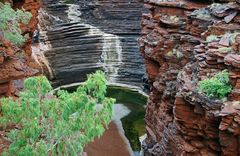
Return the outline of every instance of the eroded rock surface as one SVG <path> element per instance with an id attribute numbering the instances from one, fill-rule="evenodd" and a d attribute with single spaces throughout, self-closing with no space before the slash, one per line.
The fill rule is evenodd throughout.
<path id="1" fill-rule="evenodd" d="M 109 82 L 125 84 L 135 86 L 142 86 L 142 78 L 145 73 L 143 60 L 139 52 L 138 38 L 140 33 L 140 25 L 141 15 L 144 5 L 137 0 L 130 0 L 113 1 L 109 0 L 103 1 L 97 0 L 79 1 L 73 4 L 65 4 L 59 1 L 43 0 L 44 7 L 40 14 L 41 21 L 45 23 L 46 26 L 40 24 L 43 29 L 45 27 L 45 37 L 40 37 L 40 42 L 51 45 L 49 49 L 43 52 L 46 57 L 52 70 L 52 76 L 55 86 L 63 85 L 78 82 L 85 80 L 87 74 L 93 72 L 98 69 L 101 69 L 105 71 L 108 78 Z"/>
<path id="2" fill-rule="evenodd" d="M 185 0 L 177 1 L 145 0 L 145 7 L 149 9 L 149 13 L 143 15 L 142 24 L 142 30 L 140 42 L 141 50 L 145 60 L 147 72 L 152 84 L 152 86 L 147 108 L 147 113 L 145 118 L 148 137 L 145 141 L 145 147 L 146 155 L 200 155 L 204 156 L 209 155 L 218 156 L 216 155 L 237 156 L 240 154 L 240 112 L 239 93 L 240 79 L 239 75 L 240 71 L 239 64 L 239 24 L 240 18 L 239 11 L 240 7 L 239 2 L 234 0 L 219 4 L 219 3 L 211 4 Z M 212 100 L 197 92 L 196 88 L 199 81 L 211 76 L 226 68 L 230 73 L 230 78 L 233 89 L 226 102 L 219 100 Z"/>
<path id="3" fill-rule="evenodd" d="M 29 76 L 32 76 L 38 73 L 37 67 L 31 57 L 31 46 L 33 34 L 38 22 L 37 20 L 38 10 L 40 8 L 40 4 L 39 1 L 35 1 L 29 0 L 21 1 L 15 2 L 17 1 L 10 1 L 6 0 L 6 2 L 10 3 L 13 7 L 14 8 L 23 8 L 27 11 L 31 12 L 32 16 L 32 17 L 28 25 L 21 25 L 22 33 L 23 35 L 28 34 L 29 36 L 28 40 L 26 42 L 22 47 L 17 47 L 13 45 L 13 44 L 1 37 L 0 38 L 0 44 L 1 42 L 0 49 L 0 96 L 8 95 L 9 96 L 14 96 L 18 94 L 19 89 L 21 89 L 22 85 L 22 81 L 19 81 L 19 80 Z"/>
<path id="4" fill-rule="evenodd" d="M 39 73 L 38 67 L 35 63 L 31 57 L 31 48 L 33 33 L 37 26 L 38 20 L 37 21 L 38 9 L 40 8 L 40 4 L 38 0 L 32 1 L 34 0 L 16 1 L 6 0 L 6 2 L 10 3 L 14 8 L 18 8 L 22 9 L 22 7 L 27 11 L 31 12 L 32 18 L 27 26 L 21 25 L 22 33 L 30 35 L 26 43 L 22 47 L 18 47 L 14 45 L 0 36 L 0 97 L 5 96 L 18 96 L 19 92 L 23 87 L 23 79 L 27 77 L 35 75 Z M 6 132 L 0 128 L 0 155 L 10 144 L 9 140 L 6 140 Z M 1 116 L 1 110 L 0 113 Z"/>

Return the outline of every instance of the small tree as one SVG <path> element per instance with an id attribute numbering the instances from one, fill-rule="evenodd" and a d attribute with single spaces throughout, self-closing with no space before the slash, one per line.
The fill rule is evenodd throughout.
<path id="1" fill-rule="evenodd" d="M 2 37 L 10 41 L 14 44 L 16 45 L 20 45 L 24 43 L 25 42 L 25 38 L 22 34 L 20 27 L 20 23 L 27 24 L 31 18 L 31 13 L 20 10 L 16 10 L 16 11 L 11 8 L 10 4 L 4 4 L 0 2 L 0 37 Z"/>
<path id="2" fill-rule="evenodd" d="M 32 156 L 63 155 L 65 156 L 70 155 L 75 156 L 81 154 L 85 145 L 96 137 L 102 135 L 111 120 L 112 114 L 112 106 L 115 100 L 110 98 L 105 98 L 106 88 L 107 90 L 105 75 L 99 71 L 94 74 L 89 75 L 87 81 L 82 86 L 78 87 L 76 92 L 70 93 L 63 90 L 59 90 L 56 97 L 49 94 L 52 88 L 47 79 L 42 76 L 29 78 L 25 80 L 24 84 L 25 90 L 20 93 L 20 98 L 15 101 L 11 98 L 5 98 L 1 100 L 2 105 L 0 107 L 3 116 L 0 119 L 0 125 L 7 127 L 8 124 L 14 124 L 17 128 L 11 130 L 8 134 L 8 139 L 12 142 L 8 150 L 3 153 L 3 155 L 12 156 Z M 101 107 L 95 107 L 98 103 Z"/>

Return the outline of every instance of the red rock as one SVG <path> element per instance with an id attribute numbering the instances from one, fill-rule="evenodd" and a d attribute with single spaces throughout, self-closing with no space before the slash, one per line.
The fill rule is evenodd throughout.
<path id="1" fill-rule="evenodd" d="M 228 127 L 232 124 L 233 118 L 232 116 L 227 116 L 229 117 L 223 118 L 225 119 L 221 121 L 221 125 L 220 123 L 219 129 L 223 131 L 228 129 Z"/>
<path id="2" fill-rule="evenodd" d="M 0 56 L 0 63 L 1 65 L 4 61 L 4 57 L 2 56 Z"/>
<path id="3" fill-rule="evenodd" d="M 154 81 L 156 76 L 157 76 L 159 68 L 159 65 L 155 62 L 149 60 L 148 62 L 147 59 L 145 63 L 146 65 L 146 70 L 150 79 L 150 80 Z"/>
<path id="4" fill-rule="evenodd" d="M 239 147 L 238 149 L 239 145 L 238 142 L 237 137 L 232 135 L 228 133 L 220 132 L 219 137 L 220 135 L 220 141 L 222 148 L 222 154 L 228 156 L 238 156 L 238 151 Z"/>
<path id="5" fill-rule="evenodd" d="M 38 73 L 38 70 L 33 69 L 29 67 L 20 60 L 11 60 L 6 62 L 1 66 L 0 71 L 0 78 L 1 82 L 8 82 L 12 80 L 15 80 L 30 76 L 34 75 Z"/>
<path id="6" fill-rule="evenodd" d="M 240 55 L 236 54 L 229 54 L 224 58 L 225 64 L 230 65 L 234 66 L 232 67 L 240 68 Z"/>
<path id="7" fill-rule="evenodd" d="M 225 46 L 230 46 L 230 36 L 231 38 L 230 33 L 229 35 L 225 35 L 220 39 L 219 44 Z"/>
<path id="8" fill-rule="evenodd" d="M 14 8 L 18 8 L 22 9 L 22 7 L 27 11 L 31 12 L 32 16 L 32 17 L 28 25 L 25 25 L 21 24 L 22 33 L 25 34 L 29 34 L 29 38 L 26 42 L 24 46 L 21 48 L 16 47 L 9 42 L 0 37 L 0 41 L 1 43 L 0 50 L 1 51 L 0 58 L 0 88 L 2 87 L 6 89 L 1 90 L 0 96 L 8 94 L 9 95 L 14 95 L 14 91 L 15 93 L 17 89 L 16 86 L 12 86 L 12 80 L 15 80 L 30 76 L 32 76 L 38 73 L 38 70 L 33 68 L 38 68 L 38 66 L 34 65 L 34 67 L 29 65 L 35 64 L 37 64 L 32 61 L 31 56 L 31 44 L 33 33 L 37 26 L 38 22 L 37 15 L 38 17 L 38 11 L 40 7 L 40 3 L 38 0 L 34 1 L 33 0 L 17 1 L 10 1 L 6 0 L 6 2 L 8 2 L 12 4 Z M 26 57 L 20 59 L 16 56 L 15 55 L 23 50 L 24 52 Z M 8 84 L 8 88 L 4 87 L 7 83 Z"/>
<path id="9" fill-rule="evenodd" d="M 240 89 L 240 79 L 238 79 L 234 88 L 236 89 Z"/>
<path id="10" fill-rule="evenodd" d="M 3 83 L 5 84 L 1 84 L 0 87 L 0 95 L 4 94 L 8 91 L 9 85 L 9 83 Z"/>
<path id="11" fill-rule="evenodd" d="M 229 94 L 229 98 L 233 101 L 240 101 L 240 89 L 233 89 L 230 95 Z"/>
<path id="12" fill-rule="evenodd" d="M 160 24 L 154 26 L 150 24 L 151 30 L 146 34 L 142 34 L 141 38 L 145 40 L 148 35 L 148 42 L 141 42 L 142 52 L 147 60 L 146 67 L 152 69 L 153 68 L 150 62 L 157 62 L 158 70 L 154 70 L 154 74 L 149 75 L 152 81 L 152 90 L 150 94 L 145 120 L 148 127 L 148 142 L 155 144 L 145 150 L 152 155 L 166 155 L 170 153 L 172 155 L 197 155 L 201 156 L 210 155 L 225 155 L 234 156 L 240 155 L 240 145 L 237 141 L 240 131 L 240 103 L 238 106 L 235 101 L 239 101 L 240 77 L 239 63 L 240 63 L 238 51 L 240 46 L 240 35 L 236 37 L 234 43 L 230 42 L 230 37 L 224 34 L 227 32 L 233 32 L 239 29 L 239 17 L 233 13 L 239 10 L 239 4 L 233 3 L 227 3 L 223 4 L 224 9 L 215 8 L 215 10 L 211 10 L 210 6 L 205 8 L 206 12 L 211 12 L 211 15 L 206 15 L 212 20 L 201 19 L 196 16 L 191 16 L 194 9 L 200 9 L 208 4 L 202 4 L 195 1 L 169 1 L 147 0 L 145 2 L 150 10 L 148 18 L 148 23 L 157 22 Z M 212 100 L 203 95 L 196 92 L 198 82 L 224 69 L 228 69 L 230 74 L 230 79 L 233 90 L 225 104 L 220 100 Z M 211 34 L 216 35 L 224 35 L 220 42 L 216 41 L 207 43 L 203 41 Z M 176 51 L 180 51 L 184 56 L 180 58 L 176 56 Z M 232 50 L 223 53 L 220 48 L 228 48 Z M 148 27 L 145 22 L 142 26 L 143 31 Z M 153 30 L 160 30 L 165 33 L 157 33 Z M 179 24 L 182 18 L 186 23 Z M 153 42 L 157 37 L 160 42 Z M 171 15 L 175 18 L 170 19 Z"/>

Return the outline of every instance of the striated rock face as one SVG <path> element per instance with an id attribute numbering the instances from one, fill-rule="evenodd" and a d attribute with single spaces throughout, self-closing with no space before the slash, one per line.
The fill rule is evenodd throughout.
<path id="1" fill-rule="evenodd" d="M 240 70 L 239 66 L 240 60 L 239 48 L 240 44 L 239 40 L 240 18 L 239 12 L 240 8 L 239 1 L 223 1 L 226 3 L 215 4 L 202 3 L 198 1 L 177 0 L 173 1 L 147 0 L 144 6 L 149 9 L 149 13 L 143 15 L 142 22 L 142 29 L 140 43 L 140 48 L 145 60 L 145 64 L 149 79 L 152 85 L 147 107 L 147 111 L 145 119 L 146 123 L 146 128 L 148 136 L 145 142 L 144 148 L 147 155 L 200 155 L 204 156 L 209 155 L 218 156 L 216 155 L 236 156 L 240 155 L 240 105 L 239 101 L 240 95 Z M 233 90 L 226 101 L 210 99 L 201 94 L 196 91 L 197 85 L 199 81 L 211 76 L 225 69 L 229 70 L 231 83 Z"/>
<path id="2" fill-rule="evenodd" d="M 21 3 L 19 2 L 21 1 L 15 2 L 17 1 L 7 1 L 5 2 L 10 2 L 14 9 L 15 8 L 22 8 L 22 7 L 27 11 L 31 12 L 32 16 L 32 17 L 28 25 L 24 26 L 25 25 L 21 25 L 22 33 L 25 34 L 29 34 L 29 38 L 23 47 L 18 48 L 2 38 L 0 38 L 0 44 L 1 42 L 0 49 L 0 96 L 6 95 L 10 96 L 12 95 L 16 95 L 19 89 L 22 87 L 20 79 L 24 78 L 25 77 L 34 75 L 38 73 L 38 71 L 31 58 L 31 42 L 34 30 L 35 30 L 38 22 L 36 16 L 37 18 L 38 10 L 40 6 L 40 5 L 39 1 L 26 0 Z"/>
<path id="3" fill-rule="evenodd" d="M 48 65 L 51 70 L 49 74 L 56 86 L 83 81 L 88 73 L 94 72 L 96 70 L 100 69 L 105 71 L 109 82 L 114 83 L 118 83 L 136 86 L 142 86 L 142 78 L 145 73 L 143 60 L 139 52 L 138 38 L 140 34 L 140 25 L 141 15 L 144 5 L 137 0 L 128 1 L 130 0 L 113 1 L 109 0 L 103 1 L 98 0 L 78 1 L 73 4 L 65 4 L 60 1 L 43 0 L 43 9 L 40 14 L 40 18 L 42 22 L 40 22 L 41 29 L 40 36 L 40 44 L 44 44 L 48 46 L 48 50 L 43 50 L 46 57 L 49 62 Z"/>

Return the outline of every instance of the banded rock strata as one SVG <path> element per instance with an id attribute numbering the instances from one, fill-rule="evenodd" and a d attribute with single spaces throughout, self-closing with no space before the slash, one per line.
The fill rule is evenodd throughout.
<path id="1" fill-rule="evenodd" d="M 240 18 L 239 11 L 240 7 L 239 2 L 234 0 L 211 4 L 196 1 L 178 0 L 165 1 L 155 0 L 145 0 L 145 7 L 149 9 L 149 13 L 143 15 L 142 24 L 142 30 L 140 42 L 140 47 L 146 63 L 147 73 L 152 85 L 150 96 L 148 101 L 146 117 L 145 118 L 148 137 L 145 141 L 144 147 L 146 155 L 154 155 L 158 156 L 163 155 L 200 155 L 204 156 L 208 155 L 218 156 L 216 155 L 236 156 L 240 154 L 240 119 L 239 86 L 240 82 L 239 53 L 239 30 Z M 218 100 L 212 100 L 197 92 L 196 87 L 199 81 L 211 76 L 226 68 L 230 73 L 230 78 L 233 91 L 228 97 L 228 101 L 224 102 Z"/>
<path id="2" fill-rule="evenodd" d="M 144 5 L 137 0 L 124 0 L 112 1 L 108 0 L 102 1 L 97 0 L 81 1 L 77 1 L 73 4 L 64 4 L 59 1 L 43 0 L 43 12 L 39 14 L 44 18 L 41 18 L 45 24 L 45 38 L 40 36 L 40 42 L 50 44 L 50 48 L 44 52 L 45 55 L 53 72 L 52 76 L 55 86 L 63 85 L 82 81 L 86 78 L 86 74 L 93 72 L 98 69 L 102 69 L 106 72 L 109 81 L 113 83 L 118 83 L 141 87 L 143 77 L 145 73 L 143 60 L 139 52 L 138 38 L 140 34 L 140 25 L 141 15 Z"/>

